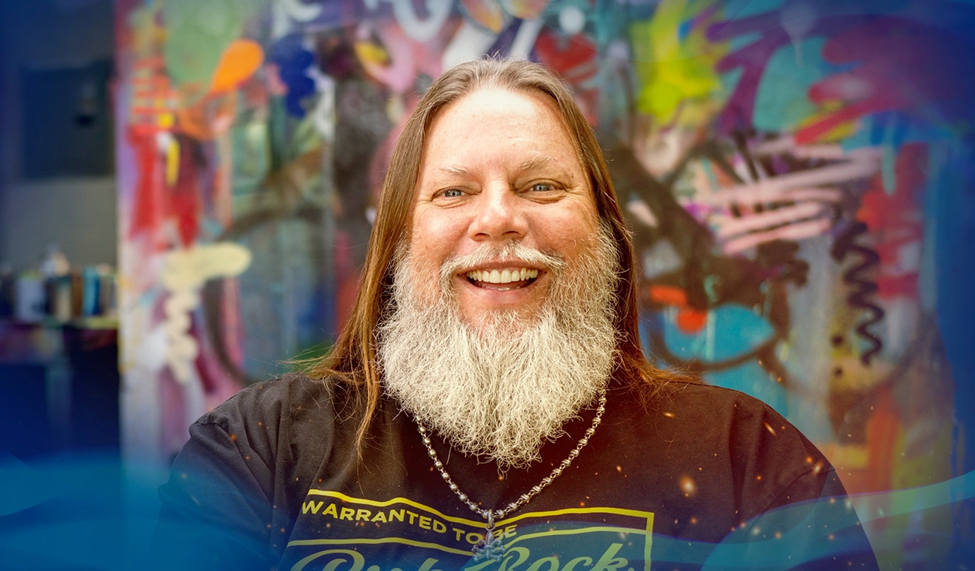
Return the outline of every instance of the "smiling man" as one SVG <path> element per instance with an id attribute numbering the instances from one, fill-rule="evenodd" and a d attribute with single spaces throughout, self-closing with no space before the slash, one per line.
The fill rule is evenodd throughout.
<path id="1" fill-rule="evenodd" d="M 405 128 L 392 158 L 353 315 L 330 354 L 310 371 L 250 387 L 197 422 L 162 491 L 163 507 L 149 564 L 185 568 L 369 570 L 452 569 L 604 570 L 750 565 L 767 568 L 876 567 L 872 553 L 838 478 L 820 452 L 780 416 L 755 399 L 655 369 L 644 359 L 639 342 L 634 254 L 605 162 L 592 133 L 563 84 L 544 68 L 527 62 L 480 60 L 450 70 L 427 91 Z"/>
<path id="2" fill-rule="evenodd" d="M 553 99 L 544 95 L 487 86 L 453 103 L 430 121 L 417 181 L 408 239 L 403 240 L 393 287 L 395 308 L 380 325 L 379 353 L 386 391 L 465 453 L 493 458 L 502 467 L 522 467 L 537 459 L 542 440 L 559 433 L 564 423 L 595 397 L 610 376 L 616 342 L 612 304 L 618 268 L 612 233 L 601 230 L 592 188 L 572 138 Z"/>

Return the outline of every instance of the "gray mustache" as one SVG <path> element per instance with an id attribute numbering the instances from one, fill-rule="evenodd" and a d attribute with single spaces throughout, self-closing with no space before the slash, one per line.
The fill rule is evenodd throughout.
<path id="1" fill-rule="evenodd" d="M 558 277 L 565 271 L 567 264 L 563 256 L 553 253 L 547 253 L 537 249 L 526 246 L 519 242 L 509 242 L 501 246 L 490 244 L 486 244 L 467 254 L 456 256 L 445 260 L 440 269 L 440 283 L 442 291 L 449 292 L 453 277 L 461 268 L 475 266 L 489 262 L 523 262 L 546 270 Z"/>

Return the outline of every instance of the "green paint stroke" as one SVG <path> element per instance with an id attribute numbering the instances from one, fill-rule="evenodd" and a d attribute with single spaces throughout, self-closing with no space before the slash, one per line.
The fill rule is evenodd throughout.
<path id="1" fill-rule="evenodd" d="M 167 32 L 163 50 L 169 77 L 175 87 L 197 100 L 205 95 L 222 54 L 230 43 L 240 38 L 245 25 L 260 6 L 257 0 L 167 0 L 162 4 L 163 22 Z M 192 100 L 184 103 L 189 104 L 196 102 Z"/>

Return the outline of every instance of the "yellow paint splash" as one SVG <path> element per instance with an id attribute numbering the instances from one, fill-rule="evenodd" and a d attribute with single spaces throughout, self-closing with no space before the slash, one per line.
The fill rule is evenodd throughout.
<path id="1" fill-rule="evenodd" d="M 705 36 L 707 25 L 700 23 L 689 30 L 685 37 L 680 38 L 680 30 L 685 23 L 713 5 L 715 0 L 692 1 L 682 0 L 662 0 L 652 19 L 631 24 L 630 32 L 634 53 L 634 66 L 639 84 L 637 102 L 639 111 L 650 115 L 661 124 L 695 125 L 708 118 L 717 108 L 715 98 L 721 91 L 720 77 L 714 70 L 717 63 L 727 52 L 727 44 L 713 44 Z"/>

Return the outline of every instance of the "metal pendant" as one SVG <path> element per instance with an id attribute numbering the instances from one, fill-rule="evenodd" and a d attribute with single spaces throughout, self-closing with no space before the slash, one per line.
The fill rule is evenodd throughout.
<path id="1" fill-rule="evenodd" d="M 495 538 L 494 534 L 495 526 L 493 512 L 488 512 L 488 521 L 485 527 L 485 534 L 484 538 L 479 540 L 472 548 L 474 562 L 478 562 L 488 560 L 500 561 L 504 554 L 505 549 L 500 538 Z"/>

